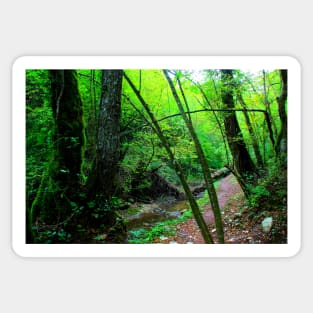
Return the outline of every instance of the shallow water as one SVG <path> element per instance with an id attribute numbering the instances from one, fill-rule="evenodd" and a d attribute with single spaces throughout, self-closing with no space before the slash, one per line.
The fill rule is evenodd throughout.
<path id="1" fill-rule="evenodd" d="M 188 201 L 182 201 L 171 203 L 165 203 L 159 204 L 155 203 L 139 207 L 139 212 L 131 216 L 127 217 L 128 221 L 127 225 L 129 230 L 137 229 L 140 228 L 144 228 L 148 229 L 152 227 L 159 222 L 178 218 L 182 215 L 184 211 L 188 209 Z"/>

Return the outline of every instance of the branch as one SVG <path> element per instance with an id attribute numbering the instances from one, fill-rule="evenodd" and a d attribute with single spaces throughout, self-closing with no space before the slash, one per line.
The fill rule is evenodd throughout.
<path id="1" fill-rule="evenodd" d="M 201 109 L 197 110 L 184 112 L 187 114 L 190 114 L 202 112 L 232 112 L 236 111 L 241 112 L 245 111 L 248 112 L 261 112 L 265 114 L 268 113 L 264 110 L 260 109 Z M 175 117 L 181 115 L 181 113 L 177 113 L 160 119 L 157 121 L 160 122 L 169 118 Z"/>
<path id="2" fill-rule="evenodd" d="M 200 109 L 198 110 L 190 111 L 186 111 L 185 114 L 190 114 L 202 112 L 216 112 L 214 111 L 221 112 L 232 112 L 236 111 L 241 112 L 245 111 L 248 112 L 259 112 L 264 113 L 267 121 L 267 113 L 265 110 L 259 109 Z M 152 124 L 149 121 L 148 123 L 129 131 L 122 132 L 120 135 L 121 137 L 140 129 L 144 127 L 151 127 L 153 128 Z M 181 113 L 177 113 L 162 118 L 158 120 L 157 121 L 157 122 L 161 122 L 167 119 L 182 115 Z M 124 95 L 127 99 L 132 105 L 131 101 L 128 96 Z M 139 111 L 142 116 L 145 116 L 136 108 L 134 108 L 138 111 Z M 147 121 L 146 117 L 143 118 Z"/>

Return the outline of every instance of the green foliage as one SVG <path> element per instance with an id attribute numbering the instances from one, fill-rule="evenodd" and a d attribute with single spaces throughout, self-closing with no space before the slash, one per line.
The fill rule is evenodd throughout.
<path id="1" fill-rule="evenodd" d="M 55 154 L 54 122 L 51 106 L 51 88 L 48 70 L 26 70 L 26 185 L 27 197 L 26 205 L 29 212 L 36 195 L 41 194 L 38 198 L 41 207 L 57 194 L 61 195 L 64 187 L 55 183 L 55 175 L 69 175 L 69 168 L 60 167 Z M 151 182 L 143 177 L 144 173 L 158 168 L 158 173 L 169 182 L 179 186 L 179 181 L 159 140 L 147 123 L 147 116 L 127 84 L 123 84 L 121 131 L 121 152 L 120 167 L 116 193 L 120 196 L 131 192 L 133 188 L 144 190 Z M 181 116 L 170 117 L 178 112 L 177 107 L 161 70 L 140 70 L 126 70 L 127 74 L 134 82 L 160 123 L 163 133 L 169 142 L 176 159 L 180 164 L 189 184 L 200 184 L 203 176 L 195 148 Z M 101 70 L 78 70 L 79 93 L 82 100 L 85 131 L 85 141 L 81 166 L 82 172 L 78 174 L 83 189 L 78 189 L 75 201 L 68 199 L 65 204 L 74 216 L 82 216 L 85 210 L 91 212 L 93 218 L 101 224 L 104 216 L 120 207 L 124 203 L 121 199 L 113 196 L 109 201 L 99 198 L 89 199 L 86 192 L 83 188 L 89 177 L 95 161 L 98 108 L 101 91 Z M 250 188 L 248 203 L 255 211 L 265 209 L 270 212 L 269 203 L 274 199 L 272 206 L 286 206 L 287 190 L 285 185 L 286 177 L 281 177 L 281 173 L 275 159 L 275 154 L 269 136 L 263 113 L 249 113 L 256 139 L 260 147 L 261 153 L 266 162 L 266 173 L 261 173 L 262 177 L 256 186 Z M 173 81 L 178 91 L 177 77 L 179 77 L 191 111 L 221 107 L 221 89 L 220 74 L 218 70 L 187 71 L 179 70 Z M 222 136 L 217 121 L 223 126 L 223 113 L 199 112 L 190 115 L 194 126 L 210 168 L 221 168 L 228 162 Z M 262 73 L 252 73 L 235 70 L 234 77 L 236 84 L 249 108 L 265 109 Z M 158 224 L 150 230 L 141 229 L 130 232 L 130 242 L 150 243 L 161 236 L 170 236 L 174 223 L 178 223 L 191 216 L 191 211 L 186 211 L 181 218 Z M 269 106 L 273 119 L 273 127 L 279 129 L 280 121 L 276 99 L 280 92 L 280 84 L 279 71 L 266 71 L 266 82 Z M 49 229 L 41 232 L 39 242 L 68 242 L 74 237 L 67 233 L 66 226 L 58 229 Z M 249 152 L 253 156 L 252 142 L 243 113 L 236 113 Z M 63 135 L 64 148 L 70 151 L 79 146 L 82 139 L 73 135 Z M 209 202 L 207 194 L 198 201 L 199 206 L 206 206 Z M 85 232 L 85 226 L 80 223 L 76 226 L 78 232 Z M 200 84 L 208 99 L 205 99 L 195 83 Z M 38 212 L 41 221 L 45 220 L 44 212 Z M 241 107 L 236 97 L 236 106 Z M 47 212 L 56 209 L 47 207 Z M 70 153 L 71 158 L 77 158 Z"/>
<path id="2" fill-rule="evenodd" d="M 248 200 L 249 205 L 256 209 L 261 207 L 264 202 L 269 198 L 270 194 L 266 187 L 263 185 L 258 185 L 254 187 L 250 187 L 249 191 L 250 193 Z"/>
<path id="3" fill-rule="evenodd" d="M 48 72 L 47 70 L 26 70 L 26 104 L 28 108 L 34 109 L 40 107 L 46 107 L 50 102 L 50 82 Z"/>
<path id="4" fill-rule="evenodd" d="M 53 122 L 52 111 L 50 107 L 50 84 L 47 71 L 43 70 L 27 70 L 26 73 L 26 183 L 27 197 L 26 206 L 30 208 L 40 184 L 42 175 L 52 154 L 53 137 L 52 139 L 54 123 Z"/>
<path id="5" fill-rule="evenodd" d="M 72 239 L 72 235 L 63 228 L 54 228 L 56 229 L 52 229 L 44 230 L 38 233 L 38 237 L 36 238 L 36 242 L 39 243 L 49 244 L 52 243 L 70 243 Z M 34 228 L 34 231 L 36 231 L 36 228 Z"/>
<path id="6" fill-rule="evenodd" d="M 247 200 L 247 203 L 250 207 L 252 212 L 257 212 L 261 214 L 267 211 L 277 210 L 285 210 L 287 207 L 287 174 L 286 169 L 282 168 L 280 164 L 276 162 L 272 162 L 268 167 L 266 172 L 264 172 L 262 177 L 258 181 L 257 186 L 250 186 L 249 190 L 250 194 Z"/>

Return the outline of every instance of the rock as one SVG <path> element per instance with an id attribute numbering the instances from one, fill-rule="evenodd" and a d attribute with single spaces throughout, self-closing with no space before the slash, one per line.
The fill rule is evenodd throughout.
<path id="1" fill-rule="evenodd" d="M 231 238 L 226 241 L 232 243 L 235 242 L 236 242 L 236 238 Z"/>
<path id="2" fill-rule="evenodd" d="M 181 215 L 181 212 L 177 211 L 173 212 L 167 212 L 168 217 L 173 218 L 177 218 L 181 217 L 182 213 Z"/>
<path id="3" fill-rule="evenodd" d="M 169 244 L 179 244 L 175 241 L 170 241 Z"/>
<path id="4" fill-rule="evenodd" d="M 261 224 L 262 226 L 262 228 L 263 232 L 268 233 L 269 233 L 272 227 L 273 222 L 273 218 L 272 217 L 268 217 L 264 219 Z"/>
<path id="5" fill-rule="evenodd" d="M 167 212 L 163 209 L 158 207 L 156 207 L 152 209 L 152 212 L 157 214 L 161 214 L 159 215 L 164 214 Z"/>

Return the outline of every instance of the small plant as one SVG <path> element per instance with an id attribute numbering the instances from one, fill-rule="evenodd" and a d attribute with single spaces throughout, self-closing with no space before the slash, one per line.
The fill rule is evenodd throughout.
<path id="1" fill-rule="evenodd" d="M 248 202 L 251 207 L 256 208 L 260 208 L 263 202 L 267 201 L 270 195 L 270 194 L 266 187 L 265 186 L 260 184 L 260 185 L 255 186 L 257 187 L 250 188 L 250 197 L 248 198 Z"/>
<path id="2" fill-rule="evenodd" d="M 51 229 L 40 232 L 38 239 L 40 243 L 46 243 L 46 244 L 62 242 L 65 243 L 69 243 L 71 240 L 71 234 L 67 232 L 62 228 L 60 229 Z"/>

